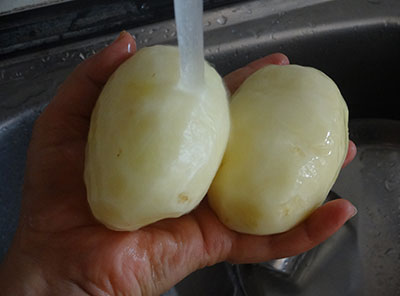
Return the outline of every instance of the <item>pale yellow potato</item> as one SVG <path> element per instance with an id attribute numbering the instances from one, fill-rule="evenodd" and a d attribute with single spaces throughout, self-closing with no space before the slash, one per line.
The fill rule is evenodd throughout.
<path id="1" fill-rule="evenodd" d="M 258 71 L 248 78 L 234 95 L 230 106 L 231 112 L 231 134 L 222 163 L 208 193 L 209 203 L 221 221 L 231 229 L 245 233 L 263 235 L 283 232 L 289 230 L 304 219 L 323 202 L 337 177 L 346 155 L 348 147 L 348 109 L 335 83 L 323 73 L 315 69 L 295 65 L 281 66 L 270 65 Z"/>
<path id="2" fill-rule="evenodd" d="M 219 166 L 228 140 L 230 123 L 227 94 L 221 78 L 211 66 L 205 64 L 205 88 L 201 91 L 182 89 L 179 84 L 180 71 L 178 49 L 170 46 L 155 46 L 142 49 L 119 67 L 106 84 L 98 100 L 92 115 L 86 154 L 84 175 L 90 207 L 95 217 L 109 228 L 117 230 L 133 230 L 164 218 L 181 216 L 196 207 L 205 195 Z"/>

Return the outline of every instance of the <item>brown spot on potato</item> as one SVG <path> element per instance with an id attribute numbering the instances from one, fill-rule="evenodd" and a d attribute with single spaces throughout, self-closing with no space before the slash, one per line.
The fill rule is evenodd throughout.
<path id="1" fill-rule="evenodd" d="M 189 201 L 189 197 L 185 194 L 184 193 L 180 193 L 178 196 L 178 203 L 185 203 Z"/>
<path id="2" fill-rule="evenodd" d="M 292 146 L 292 151 L 296 154 L 303 158 L 304 156 L 305 158 L 305 153 L 300 147 L 296 146 L 294 146 L 293 148 Z"/>
<path id="3" fill-rule="evenodd" d="M 123 149 L 119 148 L 118 153 L 115 155 L 118 157 L 120 157 L 122 152 L 122 150 Z"/>

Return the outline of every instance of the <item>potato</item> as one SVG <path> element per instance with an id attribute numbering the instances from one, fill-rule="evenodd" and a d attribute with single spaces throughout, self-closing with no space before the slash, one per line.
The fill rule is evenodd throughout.
<path id="1" fill-rule="evenodd" d="M 108 227 L 115 230 L 133 230 L 164 218 L 181 216 L 196 207 L 205 195 L 220 164 L 228 140 L 230 123 L 227 95 L 221 78 L 211 66 L 205 64 L 205 86 L 201 91 L 183 89 L 179 84 L 180 76 L 178 48 L 169 46 L 156 46 L 142 49 L 119 67 L 106 84 L 96 104 L 91 119 L 86 155 L 84 176 L 90 208 L 97 219 Z"/>
<path id="2" fill-rule="evenodd" d="M 271 65 L 259 70 L 246 80 L 234 95 L 230 106 L 231 112 L 231 134 L 222 163 L 208 193 L 209 203 L 222 222 L 231 229 L 245 233 L 261 235 L 279 233 L 289 230 L 304 219 L 323 202 L 337 177 L 346 155 L 348 147 L 348 109 L 335 83 L 323 73 L 315 69 L 295 65 L 281 66 Z"/>

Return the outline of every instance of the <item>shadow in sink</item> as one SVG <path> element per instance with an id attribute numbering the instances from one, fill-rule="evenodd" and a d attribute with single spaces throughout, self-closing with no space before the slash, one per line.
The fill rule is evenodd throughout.
<path id="1" fill-rule="evenodd" d="M 23 179 L 26 157 L 26 151 L 30 140 L 32 127 L 37 115 L 28 110 L 28 111 L 14 119 L 7 122 L 0 126 L 0 162 L 1 166 L 0 173 L 0 223 L 1 227 L 0 246 L 0 256 L 3 257 L 7 250 L 12 237 L 15 231 L 18 221 Z"/>
<path id="2" fill-rule="evenodd" d="M 305 255 L 302 264 L 291 278 L 281 278 L 260 265 L 241 265 L 233 267 L 225 263 L 193 273 L 165 295 L 192 295 L 196 290 L 200 294 L 240 295 L 239 282 L 248 295 L 385 295 L 400 295 L 400 284 L 397 276 L 400 272 L 400 214 L 399 201 L 400 192 L 396 182 L 400 179 L 399 130 L 395 128 L 400 120 L 400 113 L 397 109 L 400 61 L 400 2 L 395 0 L 379 1 L 354 0 L 320 1 L 301 0 L 288 4 L 275 0 L 263 1 L 248 1 L 205 13 L 205 55 L 221 74 L 225 74 L 255 59 L 273 52 L 282 52 L 288 55 L 293 63 L 317 67 L 335 80 L 348 104 L 351 118 L 350 131 L 360 149 L 357 159 L 342 172 L 333 190 L 341 196 L 348 198 L 360 208 L 357 217 L 328 241 Z M 78 63 L 113 40 L 114 36 L 109 35 L 0 62 L 0 209 L 0 259 L 4 256 L 16 227 L 18 214 L 26 152 L 34 120 L 54 94 L 57 87 Z M 172 20 L 156 24 L 158 30 L 152 30 L 155 24 L 128 30 L 136 36 L 139 47 L 160 43 L 176 44 L 175 35 L 164 32 L 175 32 Z M 370 134 L 371 128 L 377 135 L 372 151 L 362 135 Z M 367 118 L 380 118 L 392 120 L 389 126 Z M 380 160 L 394 164 L 377 168 Z M 365 118 L 366 122 L 354 121 L 359 118 Z M 240 279 L 235 278 L 235 270 L 239 273 Z"/>

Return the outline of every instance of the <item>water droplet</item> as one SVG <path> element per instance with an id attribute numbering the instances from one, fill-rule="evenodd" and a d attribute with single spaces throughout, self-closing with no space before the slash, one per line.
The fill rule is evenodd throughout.
<path id="1" fill-rule="evenodd" d="M 262 31 L 256 31 L 255 33 L 254 31 L 254 36 L 256 39 L 260 38 L 261 34 L 262 36 Z"/>
<path id="2" fill-rule="evenodd" d="M 146 38 L 142 41 L 145 43 L 146 43 L 150 40 L 147 38 Z"/>
<path id="3" fill-rule="evenodd" d="M 140 9 L 146 11 L 150 9 L 150 7 L 148 3 L 146 2 L 145 2 L 141 5 Z"/>
<path id="4" fill-rule="evenodd" d="M 151 34 L 152 34 L 157 30 L 154 29 L 150 29 L 148 33 Z"/>
<path id="5" fill-rule="evenodd" d="M 311 22 L 308 22 L 308 26 L 311 28 L 315 28 L 316 27 L 315 23 Z"/>
<path id="6" fill-rule="evenodd" d="M 142 33 L 146 32 L 145 31 L 145 29 L 143 28 L 139 31 Z"/>
<path id="7" fill-rule="evenodd" d="M 167 34 L 163 34 L 163 36 L 166 40 L 168 37 L 168 35 Z"/>
<path id="8" fill-rule="evenodd" d="M 175 37 L 176 35 L 176 31 L 174 31 L 171 33 L 171 37 Z"/>
<path id="9" fill-rule="evenodd" d="M 165 34 L 169 33 L 170 30 L 167 28 L 164 30 L 164 33 L 167 33 Z"/>
<path id="10" fill-rule="evenodd" d="M 384 255 L 388 256 L 386 255 L 391 255 L 393 252 L 393 248 L 388 248 L 384 253 Z"/>
<path id="11" fill-rule="evenodd" d="M 216 21 L 217 21 L 217 23 L 221 25 L 225 25 L 227 22 L 227 17 L 223 15 L 222 15 L 218 17 Z"/>
<path id="12" fill-rule="evenodd" d="M 250 9 L 248 9 L 247 12 L 248 14 L 252 14 L 252 10 Z"/>
<path id="13" fill-rule="evenodd" d="M 82 60 L 85 60 L 85 57 L 83 53 L 80 53 L 79 56 Z"/>
<path id="14" fill-rule="evenodd" d="M 207 27 L 211 26 L 211 22 L 210 21 L 206 21 L 208 22 L 205 22 L 204 26 Z"/>
<path id="15" fill-rule="evenodd" d="M 397 180 L 392 180 L 386 179 L 384 182 L 384 186 L 387 191 L 390 192 L 396 189 L 396 188 L 399 184 L 399 181 Z"/>

